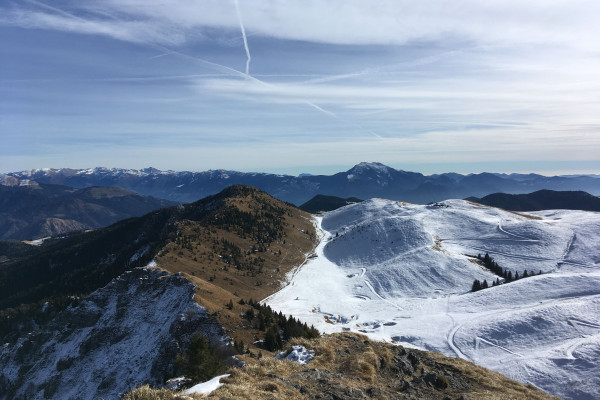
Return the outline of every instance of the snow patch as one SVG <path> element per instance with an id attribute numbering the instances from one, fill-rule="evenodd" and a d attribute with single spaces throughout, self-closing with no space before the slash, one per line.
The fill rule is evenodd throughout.
<path id="1" fill-rule="evenodd" d="M 45 241 L 51 238 L 52 237 L 46 237 L 38 239 L 29 241 L 23 241 L 23 243 L 34 246 L 41 246 L 43 243 Z"/>
<path id="2" fill-rule="evenodd" d="M 220 379 L 229 377 L 231 374 L 224 374 L 226 375 L 221 375 L 211 379 L 211 380 L 198 384 L 188 389 L 183 393 L 187 394 L 197 394 L 208 395 L 223 385 L 220 381 Z"/>
<path id="3" fill-rule="evenodd" d="M 141 257 L 145 254 L 150 250 L 150 246 L 148 245 L 143 248 L 139 250 L 134 254 L 131 256 L 129 262 L 131 263 L 135 261 Z"/>
<path id="4" fill-rule="evenodd" d="M 295 345 L 289 354 L 285 351 L 278 354 L 275 358 L 280 359 L 284 358 L 291 361 L 296 362 L 299 364 L 306 364 L 314 358 L 315 352 L 314 350 L 307 350 L 305 346 Z"/>

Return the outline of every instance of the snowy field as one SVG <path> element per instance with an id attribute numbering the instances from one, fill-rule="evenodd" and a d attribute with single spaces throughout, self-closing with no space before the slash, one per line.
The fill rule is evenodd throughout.
<path id="1" fill-rule="evenodd" d="M 346 330 L 363 333 L 373 338 L 463 358 L 497 371 L 521 382 L 534 384 L 552 394 L 569 399 L 600 399 L 600 284 L 600 213 L 558 210 L 516 214 L 459 200 L 450 200 L 434 205 L 408 205 L 395 201 L 374 199 L 330 212 L 316 219 L 322 238 L 315 257 L 289 275 L 290 284 L 265 301 L 275 309 L 293 315 L 327 333 Z M 472 293 L 470 289 L 474 279 L 486 280 L 491 284 L 497 277 L 468 256 L 487 253 L 502 267 L 520 275 L 526 270 L 542 274 Z"/>

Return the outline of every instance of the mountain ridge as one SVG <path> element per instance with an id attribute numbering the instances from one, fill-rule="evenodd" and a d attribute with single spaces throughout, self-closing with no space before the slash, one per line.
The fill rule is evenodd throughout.
<path id="1" fill-rule="evenodd" d="M 555 209 L 565 209 L 589 211 L 600 211 L 600 198 L 583 191 L 562 191 L 540 190 L 535 192 L 524 194 L 493 193 L 482 198 L 467 198 L 467 200 L 486 205 L 514 211 L 535 211 Z"/>
<path id="2" fill-rule="evenodd" d="M 344 198 L 351 197 L 366 198 L 381 197 L 423 204 L 450 198 L 481 197 L 494 192 L 525 193 L 540 189 L 563 190 L 584 190 L 600 196 L 600 178 L 594 175 L 562 176 L 547 177 L 535 174 L 505 174 L 487 173 L 463 175 L 454 173 L 435 174 L 427 176 L 417 172 L 398 170 L 375 162 L 362 162 L 347 170 L 330 175 L 306 175 L 296 176 L 255 172 L 243 172 L 219 169 L 200 172 L 180 171 L 161 171 L 151 167 L 138 170 L 99 167 L 88 169 L 41 169 L 8 173 L 8 177 L 45 183 L 61 184 L 79 188 L 89 186 L 119 186 L 138 193 L 180 202 L 191 202 L 215 193 L 233 184 L 249 185 L 265 191 L 278 199 L 299 205 L 320 193 Z"/>
<path id="3" fill-rule="evenodd" d="M 77 189 L 67 186 L 30 181 L 25 185 L 0 185 L 0 240 L 15 239 L 35 239 L 67 233 L 71 231 L 98 228 L 109 225 L 123 219 L 140 216 L 150 211 L 177 204 L 174 202 L 138 194 L 119 187 L 98 187 L 94 186 Z"/>

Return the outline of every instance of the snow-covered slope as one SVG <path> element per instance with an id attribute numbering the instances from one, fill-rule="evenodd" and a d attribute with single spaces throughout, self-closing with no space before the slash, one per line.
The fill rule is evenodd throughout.
<path id="1" fill-rule="evenodd" d="M 12 345 L 6 344 L 0 350 L 0 399 L 115 399 L 128 390 L 144 383 L 159 384 L 172 373 L 174 359 L 180 348 L 196 330 L 202 330 L 208 337 L 222 339 L 222 330 L 203 308 L 197 305 L 193 299 L 194 285 L 181 276 L 171 275 L 156 269 L 136 269 L 122 275 L 103 288 L 91 294 L 75 307 L 71 307 L 61 313 L 45 327 Z"/>
<path id="2" fill-rule="evenodd" d="M 372 337 L 461 357 L 498 371 L 514 379 L 535 385 L 553 394 L 572 399 L 600 398 L 600 368 L 596 362 L 600 357 L 600 214 L 580 211 L 545 211 L 523 214 L 512 213 L 459 200 L 451 200 L 429 206 L 411 205 L 388 200 L 374 199 L 333 211 L 318 219 L 323 237 L 315 257 L 294 274 L 289 285 L 266 300 L 274 308 L 295 316 L 326 332 L 349 330 L 365 333 Z M 492 281 L 497 277 L 483 268 L 469 255 L 489 253 L 502 267 L 521 274 L 524 269 L 545 272 L 539 275 L 473 293 L 469 290 L 474 279 Z"/>

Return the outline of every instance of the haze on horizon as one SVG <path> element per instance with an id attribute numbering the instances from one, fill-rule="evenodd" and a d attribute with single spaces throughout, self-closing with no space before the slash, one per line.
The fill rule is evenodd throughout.
<path id="1" fill-rule="evenodd" d="M 175 0 L 168 2 L 134 0 L 74 1 L 7 0 L 0 5 L 0 172 L 47 167 L 87 168 L 96 166 L 200 171 L 217 168 L 297 174 L 302 172 L 326 174 L 345 170 L 362 161 L 377 161 L 395 168 L 425 173 L 458 172 L 536 172 L 546 175 L 600 172 L 600 43 L 597 39 L 597 17 L 600 13 L 600 3 L 585 1 L 456 1 L 451 4 L 431 1 L 299 1 Z"/>

